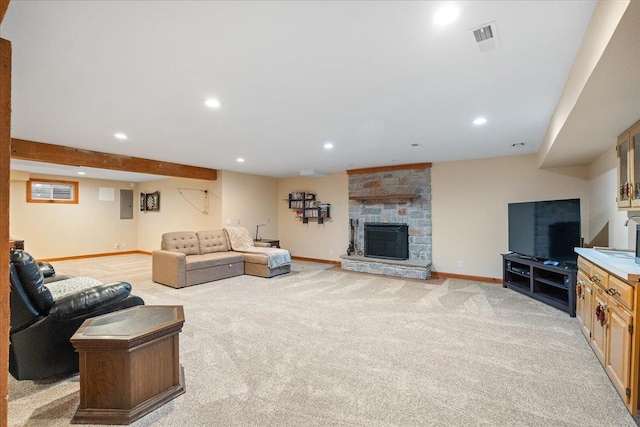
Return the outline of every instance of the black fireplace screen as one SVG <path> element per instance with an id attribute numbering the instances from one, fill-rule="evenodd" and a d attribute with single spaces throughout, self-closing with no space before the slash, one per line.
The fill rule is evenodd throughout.
<path id="1" fill-rule="evenodd" d="M 391 259 L 404 260 L 408 259 L 408 224 L 401 224 L 364 223 L 364 255 L 367 257 Z"/>

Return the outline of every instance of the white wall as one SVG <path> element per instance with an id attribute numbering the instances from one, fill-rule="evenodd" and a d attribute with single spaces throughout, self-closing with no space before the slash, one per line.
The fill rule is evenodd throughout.
<path id="1" fill-rule="evenodd" d="M 260 235 L 265 238 L 276 238 L 278 234 L 277 217 L 278 213 L 277 190 L 277 180 L 273 178 L 227 171 L 218 171 L 218 180 L 208 181 L 180 178 L 172 178 L 140 184 L 140 192 L 150 193 L 156 191 L 161 191 L 161 208 L 159 212 L 140 213 L 138 236 L 140 250 L 151 251 L 159 248 L 162 234 L 171 231 L 195 231 L 211 229 L 219 229 L 227 225 L 246 227 L 254 236 L 256 224 L 267 224 L 260 228 Z M 207 190 L 209 194 L 209 214 L 205 215 L 199 211 L 204 209 L 204 195 L 198 189 Z M 182 189 L 182 193 L 185 197 L 181 196 L 178 189 Z"/>
<path id="2" fill-rule="evenodd" d="M 617 163 L 615 145 L 589 166 L 590 192 L 590 205 L 589 242 L 604 229 L 609 241 L 601 243 L 613 248 L 624 249 L 635 249 L 635 222 L 630 222 L 628 227 L 623 226 L 627 217 L 638 212 L 618 211 L 616 200 L 617 190 Z"/>
<path id="3" fill-rule="evenodd" d="M 349 242 L 348 207 L 348 177 L 345 171 L 333 174 L 323 178 L 297 177 L 279 179 L 278 184 L 278 224 L 281 246 L 289 250 L 293 256 L 325 260 L 340 261 L 339 255 L 346 254 Z M 331 204 L 331 219 L 320 226 L 315 219 L 310 219 L 308 224 L 303 224 L 301 219 L 295 217 L 295 210 L 289 209 L 286 201 L 290 192 L 304 192 L 316 193 L 318 201 Z"/>
<path id="4" fill-rule="evenodd" d="M 538 159 L 536 154 L 455 162 L 435 163 L 432 167 L 432 209 L 433 271 L 485 277 L 502 278 L 501 254 L 508 252 L 508 203 L 513 202 L 575 198 L 581 198 L 582 231 L 584 236 L 589 231 L 589 185 L 586 166 L 582 171 L 575 168 L 559 171 L 540 170 L 537 166 Z M 463 268 L 458 268 L 458 261 L 463 261 Z"/>
<path id="5" fill-rule="evenodd" d="M 539 158 L 539 164 L 542 164 L 556 141 L 556 138 L 571 115 L 590 77 L 601 58 L 629 5 L 630 0 L 622 0 L 618 1 L 597 1 L 587 29 L 573 63 L 567 80 L 549 123 L 538 154 Z"/>
<path id="6" fill-rule="evenodd" d="M 222 217 L 221 226 L 246 227 L 255 239 L 256 225 L 265 224 L 259 228 L 259 233 L 262 238 L 278 238 L 278 182 L 275 178 L 225 171 L 218 171 L 218 178 L 222 186 Z"/>
<path id="7" fill-rule="evenodd" d="M 137 235 L 138 215 L 134 210 L 134 219 L 120 220 L 120 189 L 131 189 L 136 195 L 136 187 L 127 182 L 64 177 L 16 172 L 12 172 L 12 179 L 10 185 L 10 236 L 25 241 L 25 250 L 38 259 L 63 257 L 117 252 L 138 249 Z M 26 182 L 29 177 L 68 181 L 77 181 L 79 185 L 79 204 L 26 203 Z M 100 201 L 98 197 L 100 187 L 114 188 L 115 201 Z M 117 250 L 115 244 L 120 245 Z"/>
<path id="8" fill-rule="evenodd" d="M 160 247 L 161 235 L 169 231 L 220 229 L 226 224 L 226 219 L 232 219 L 232 226 L 245 226 L 253 235 L 257 224 L 266 223 L 259 231 L 263 238 L 278 238 L 278 180 L 273 178 L 223 171 L 218 173 L 218 180 L 210 181 L 182 178 L 169 178 L 140 183 L 132 187 L 130 183 L 112 181 L 36 175 L 41 178 L 79 181 L 79 204 L 58 204 L 26 203 L 26 182 L 29 177 L 28 173 L 12 171 L 10 233 L 13 238 L 25 240 L 27 250 L 35 257 L 42 259 L 139 250 L 150 252 Z M 119 189 L 132 189 L 134 193 L 134 220 L 119 220 Z M 140 212 L 139 199 L 140 193 L 160 192 L 160 212 Z M 98 201 L 98 193 L 100 186 L 114 188 L 115 202 Z M 205 194 L 201 190 L 208 190 L 208 214 L 204 214 L 205 208 Z"/>
<path id="9" fill-rule="evenodd" d="M 138 244 L 140 250 L 151 252 L 160 248 L 161 237 L 163 233 L 175 231 L 195 231 L 220 228 L 222 223 L 221 210 L 222 201 L 221 180 L 210 181 L 182 178 L 169 178 L 159 180 L 140 183 L 138 192 L 134 195 L 134 201 L 139 219 L 137 232 Z M 150 193 L 160 191 L 160 210 L 156 212 L 141 212 L 139 204 L 140 193 Z M 208 214 L 201 213 L 205 210 L 205 199 L 204 194 L 201 190 L 208 190 Z M 184 196 L 180 195 L 180 190 Z"/>
<path id="10" fill-rule="evenodd" d="M 171 178 L 138 184 L 132 188 L 128 182 L 80 179 L 80 204 L 72 205 L 26 203 L 26 182 L 29 174 L 12 172 L 10 233 L 12 237 L 25 240 L 28 251 L 40 259 L 135 250 L 153 251 L 159 247 L 161 234 L 168 231 L 215 229 L 224 227 L 227 219 L 246 227 L 254 234 L 256 224 L 267 223 L 259 229 L 262 238 L 279 238 L 283 247 L 300 257 L 338 261 L 348 246 L 348 177 L 345 171 L 322 178 L 296 177 L 279 179 L 221 171 L 217 181 Z M 605 228 L 608 246 L 624 249 L 635 246 L 635 225 L 624 227 L 624 221 L 630 213 L 618 210 L 616 204 L 616 158 L 613 146 L 589 167 L 554 170 L 538 170 L 536 154 L 529 155 L 434 164 L 431 171 L 432 189 L 433 271 L 485 277 L 501 278 L 501 254 L 508 250 L 507 203 L 512 202 L 581 197 L 583 235 L 587 244 Z M 289 208 L 285 200 L 292 191 L 309 191 L 317 193 L 318 199 L 331 204 L 331 220 L 320 226 L 314 219 L 304 225 Z M 209 191 L 209 215 L 203 215 L 178 193 L 178 188 L 205 189 Z M 134 189 L 134 220 L 119 220 L 119 189 Z M 138 202 L 139 193 L 161 191 L 161 212 L 140 212 Z M 115 188 L 115 202 L 98 201 L 99 187 Z M 202 209 L 204 199 L 199 191 L 182 191 L 190 202 Z M 42 178 L 70 180 L 69 178 L 37 175 Z M 457 268 L 460 260 L 464 262 L 464 268 Z"/>

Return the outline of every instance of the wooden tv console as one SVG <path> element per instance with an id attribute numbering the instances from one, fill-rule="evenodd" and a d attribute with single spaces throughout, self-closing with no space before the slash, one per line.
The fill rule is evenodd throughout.
<path id="1" fill-rule="evenodd" d="M 576 317 L 576 293 L 575 287 L 577 271 L 574 267 L 566 268 L 562 266 L 546 265 L 541 261 L 525 258 L 517 254 L 503 254 L 503 286 L 524 294 L 568 313 L 572 317 Z"/>

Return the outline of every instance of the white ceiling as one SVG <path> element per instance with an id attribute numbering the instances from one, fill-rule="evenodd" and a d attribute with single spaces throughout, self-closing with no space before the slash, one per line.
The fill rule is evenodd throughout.
<path id="1" fill-rule="evenodd" d="M 300 175 L 300 171 L 333 172 L 357 168 L 406 163 L 451 161 L 537 152 L 596 3 L 592 1 L 465 1 L 460 19 L 447 27 L 433 24 L 433 14 L 443 2 L 427 1 L 217 2 L 12 1 L 0 30 L 0 36 L 13 42 L 12 136 L 17 138 L 190 165 L 277 177 Z M 470 30 L 493 21 L 497 24 L 500 48 L 481 54 Z M 216 96 L 223 104 L 218 110 L 206 109 L 201 100 Z M 477 116 L 485 116 L 489 122 L 480 128 L 470 124 Z M 130 135 L 126 142 L 113 139 L 115 131 Z M 327 140 L 336 146 L 330 151 L 322 149 Z M 514 143 L 527 144 L 515 150 Z"/>

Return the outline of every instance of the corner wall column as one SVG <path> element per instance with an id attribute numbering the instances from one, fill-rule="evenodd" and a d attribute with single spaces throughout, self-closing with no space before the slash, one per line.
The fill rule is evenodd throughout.
<path id="1" fill-rule="evenodd" d="M 10 296 L 9 277 L 9 207 L 10 179 L 11 125 L 11 58 L 12 54 L 11 42 L 0 38 L 0 425 L 7 425 L 8 379 L 9 335 L 10 325 L 10 309 L 9 300 Z"/>

